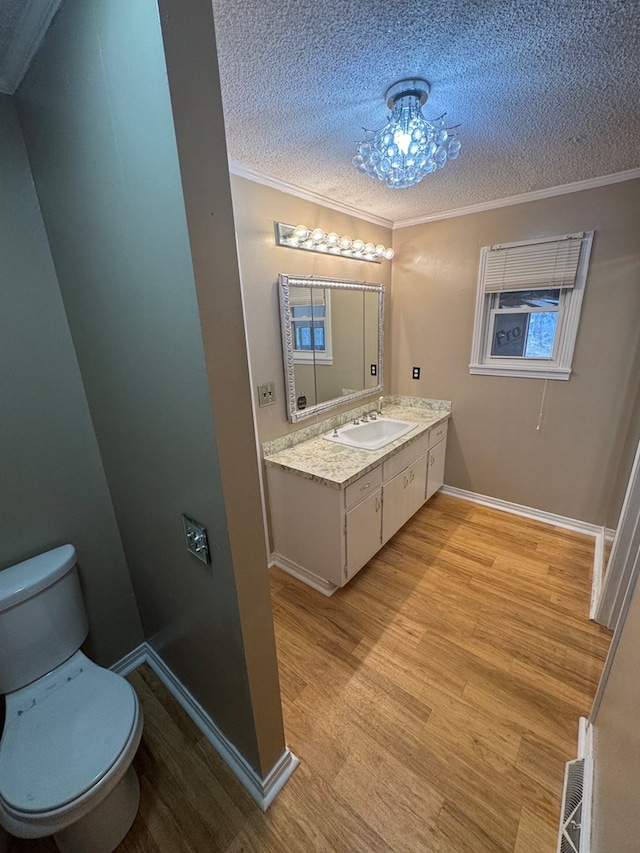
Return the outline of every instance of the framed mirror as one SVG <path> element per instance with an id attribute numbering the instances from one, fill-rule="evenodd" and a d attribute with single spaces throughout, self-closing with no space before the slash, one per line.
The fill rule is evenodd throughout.
<path id="1" fill-rule="evenodd" d="M 279 289 L 286 392 L 290 422 L 296 422 L 367 395 L 383 391 L 383 375 L 384 285 L 339 279 L 294 276 L 280 274 Z"/>

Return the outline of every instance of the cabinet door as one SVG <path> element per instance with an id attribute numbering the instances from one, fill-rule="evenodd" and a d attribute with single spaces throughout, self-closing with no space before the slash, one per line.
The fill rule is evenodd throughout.
<path id="1" fill-rule="evenodd" d="M 434 446 L 429 452 L 429 459 L 427 477 L 426 499 L 428 500 L 444 484 L 444 472 L 446 445 L 445 439 Z"/>
<path id="2" fill-rule="evenodd" d="M 346 513 L 345 533 L 346 537 L 346 569 L 344 581 L 345 583 L 370 560 L 373 555 L 381 548 L 381 490 L 377 489 L 373 494 Z"/>
<path id="3" fill-rule="evenodd" d="M 427 464 L 427 458 L 425 453 L 383 486 L 383 529 L 382 542 L 386 542 L 424 503 L 424 485 L 426 480 Z"/>

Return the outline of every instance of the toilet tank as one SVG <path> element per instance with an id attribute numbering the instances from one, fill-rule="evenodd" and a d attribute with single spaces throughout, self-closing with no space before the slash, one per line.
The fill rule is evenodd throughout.
<path id="1" fill-rule="evenodd" d="M 53 669 L 77 651 L 88 633 L 88 620 L 82 597 L 76 563 L 76 553 L 73 545 L 65 545 L 0 571 L 0 694 L 5 694 L 25 686 Z"/>

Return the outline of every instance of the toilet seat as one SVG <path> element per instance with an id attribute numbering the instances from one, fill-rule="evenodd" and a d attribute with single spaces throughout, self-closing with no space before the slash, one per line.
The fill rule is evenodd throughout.
<path id="1" fill-rule="evenodd" d="M 0 801 L 5 810 L 16 817 L 37 819 L 85 798 L 111 770 L 130 743 L 132 734 L 139 721 L 138 700 L 132 687 L 122 677 L 96 665 L 80 652 L 76 653 L 48 675 L 6 697 L 6 718 L 0 746 Z"/>

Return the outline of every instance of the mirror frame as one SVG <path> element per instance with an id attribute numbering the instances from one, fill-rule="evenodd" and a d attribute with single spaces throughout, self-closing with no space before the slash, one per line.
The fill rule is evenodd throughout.
<path id="1" fill-rule="evenodd" d="M 279 274 L 279 290 L 284 367 L 289 422 L 295 423 L 318 414 L 324 413 L 339 406 L 382 391 L 384 382 L 383 358 L 384 354 L 384 284 L 376 284 L 365 281 L 358 281 L 311 276 L 305 277 Z M 351 393 L 316 404 L 302 410 L 297 410 L 297 400 L 295 385 L 293 338 L 289 286 L 316 288 L 326 288 L 378 293 L 378 382 L 376 386 Z"/>

